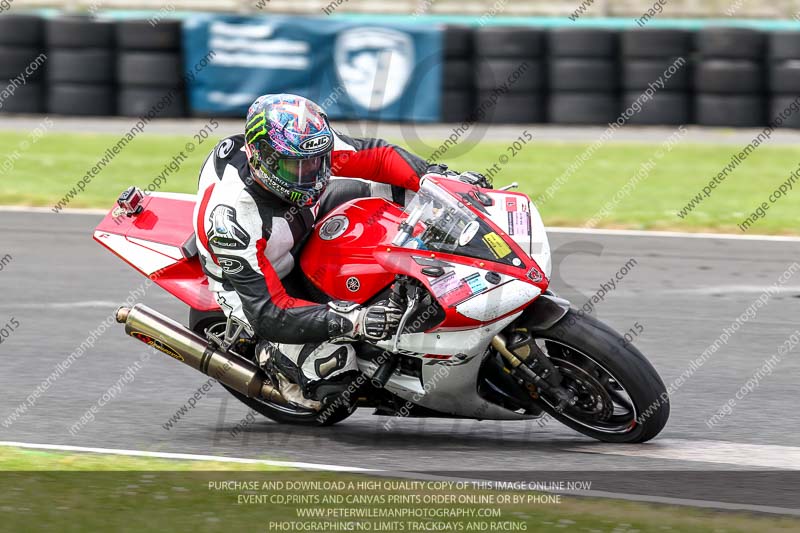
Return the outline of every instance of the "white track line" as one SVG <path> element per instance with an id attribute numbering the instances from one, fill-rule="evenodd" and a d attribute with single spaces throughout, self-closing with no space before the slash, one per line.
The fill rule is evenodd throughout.
<path id="1" fill-rule="evenodd" d="M 84 208 L 65 208 L 56 213 L 49 207 L 16 206 L 8 206 L 0 205 L 0 212 L 20 212 L 33 213 L 54 214 L 89 215 L 106 215 L 110 209 Z"/>
<path id="2" fill-rule="evenodd" d="M 567 451 L 598 454 L 709 463 L 756 468 L 772 468 L 786 470 L 800 470 L 800 447 L 772 445 L 759 445 L 718 441 L 694 441 L 674 439 L 659 439 L 654 442 L 639 446 L 632 446 L 613 444 L 595 444 L 573 447 Z"/>
<path id="3" fill-rule="evenodd" d="M 792 236 L 756 235 L 697 232 L 657 231 L 613 229 L 605 229 L 566 227 L 546 227 L 548 233 L 582 234 L 591 235 L 623 236 L 640 237 L 688 238 L 689 239 L 712 239 L 735 240 L 767 241 L 784 242 L 800 242 L 800 237 Z"/>
<path id="4" fill-rule="evenodd" d="M 9 441 L 0 441 L 0 446 L 45 450 L 79 452 L 154 458 L 200 461 L 208 461 L 245 464 L 260 464 L 268 466 L 338 472 L 359 472 L 364 473 L 375 472 L 370 469 L 300 462 L 280 461 L 193 454 L 162 452 L 154 452 L 135 450 L 100 448 L 63 445 L 26 443 Z"/>
<path id="5" fill-rule="evenodd" d="M 576 234 L 618 236 L 679 238 L 708 239 L 791 242 L 800 242 L 800 237 L 794 236 L 755 235 L 716 233 L 663 231 L 630 230 L 569 227 L 548 227 L 546 232 L 561 234 Z M 27 212 L 34 213 L 55 214 L 51 208 L 45 207 L 11 206 L 0 206 L 0 212 Z M 58 214 L 89 215 L 104 215 L 108 213 L 108 209 L 95 209 L 65 208 Z"/>
<path id="6" fill-rule="evenodd" d="M 466 478 L 434 475 L 412 472 L 396 472 L 361 468 L 299 462 L 276 461 L 220 456 L 159 452 L 60 445 L 26 443 L 9 441 L 0 441 L 0 446 L 16 447 L 30 449 L 92 453 L 155 458 L 222 462 L 244 464 L 261 464 L 270 466 L 322 471 L 361 473 L 377 476 L 417 480 L 474 482 L 487 480 L 480 478 Z M 800 516 L 800 509 L 795 509 L 739 503 L 723 502 L 621 493 L 593 490 L 574 492 L 566 491 L 562 493 L 571 496 L 610 499 L 690 507 Z"/>

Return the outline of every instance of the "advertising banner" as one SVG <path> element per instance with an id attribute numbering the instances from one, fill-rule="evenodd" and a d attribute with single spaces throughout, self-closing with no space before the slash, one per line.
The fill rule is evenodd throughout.
<path id="1" fill-rule="evenodd" d="M 188 88 L 190 104 L 193 114 L 244 116 L 249 105 L 260 95 L 270 93 L 294 93 L 313 99 L 325 108 L 332 119 L 402 121 L 435 121 L 439 119 L 442 70 L 442 29 L 436 26 L 393 25 L 331 20 L 327 17 L 270 16 L 261 18 L 207 15 L 189 18 L 184 24 L 185 65 L 192 65 L 210 51 L 215 53 L 210 65 L 197 75 Z"/>

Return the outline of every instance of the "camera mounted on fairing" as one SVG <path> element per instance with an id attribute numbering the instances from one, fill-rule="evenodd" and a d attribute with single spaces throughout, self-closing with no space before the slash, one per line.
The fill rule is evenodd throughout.
<path id="1" fill-rule="evenodd" d="M 142 202 L 145 196 L 142 190 L 135 186 L 131 186 L 120 195 L 117 201 L 117 205 L 123 210 L 125 215 L 129 217 L 135 216 L 142 212 L 143 209 Z"/>

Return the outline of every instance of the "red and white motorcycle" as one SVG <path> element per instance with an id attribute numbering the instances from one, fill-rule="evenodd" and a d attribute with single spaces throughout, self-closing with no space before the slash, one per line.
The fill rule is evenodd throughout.
<path id="1" fill-rule="evenodd" d="M 256 341 L 246 324 L 226 320 L 209 289 L 198 258 L 192 224 L 195 196 L 160 192 L 146 197 L 136 187 L 128 190 L 96 230 L 93 238 L 191 308 L 188 328 L 143 305 L 119 309 L 117 317 L 130 335 L 220 381 L 234 396 L 264 415 L 279 422 L 326 426 L 344 419 L 358 407 L 374 408 L 377 415 L 395 416 L 454 417 L 501 420 L 527 420 L 548 415 L 583 434 L 606 442 L 642 442 L 654 438 L 666 424 L 670 409 L 664 384 L 647 359 L 618 333 L 592 317 L 572 310 L 569 303 L 548 290 L 551 266 L 550 248 L 542 221 L 528 195 L 504 189 L 484 189 L 431 173 L 423 179 L 418 193 L 405 209 L 381 197 L 349 200 L 318 221 L 301 254 L 300 263 L 309 290 L 302 296 L 322 301 L 333 298 L 367 304 L 390 296 L 401 300 L 406 308 L 397 334 L 377 344 L 356 344 L 361 375 L 344 399 L 317 413 L 286 401 L 253 355 Z"/>

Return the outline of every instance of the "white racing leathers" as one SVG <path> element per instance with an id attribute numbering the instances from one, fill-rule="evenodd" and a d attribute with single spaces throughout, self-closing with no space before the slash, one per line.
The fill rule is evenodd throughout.
<path id="1" fill-rule="evenodd" d="M 227 316 L 234 316 L 248 325 L 252 334 L 270 343 L 270 348 L 260 351 L 277 358 L 286 357 L 292 365 L 278 365 L 282 372 L 288 366 L 298 370 L 290 379 L 301 386 L 307 398 L 318 399 L 321 380 L 328 380 L 357 368 L 352 346 L 329 343 L 353 327 L 327 306 L 290 295 L 283 281 L 294 268 L 299 251 L 298 246 L 312 230 L 316 220 L 331 209 L 354 197 L 381 196 L 401 203 L 418 187 L 419 179 L 427 166 L 424 161 L 384 141 L 375 139 L 353 139 L 337 133 L 332 154 L 333 178 L 320 200 L 312 206 L 300 207 L 284 203 L 252 180 L 244 148 L 244 137 L 239 135 L 222 140 L 205 161 L 200 175 L 198 197 L 194 218 L 197 243 L 203 267 L 209 279 L 209 287 Z"/>

